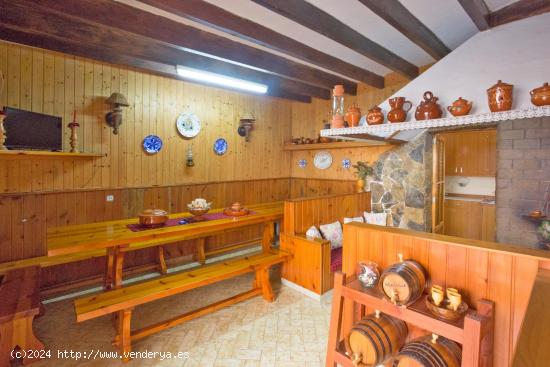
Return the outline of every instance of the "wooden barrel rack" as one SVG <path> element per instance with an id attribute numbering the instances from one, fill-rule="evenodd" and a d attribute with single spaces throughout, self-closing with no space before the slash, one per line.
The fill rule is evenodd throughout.
<path id="1" fill-rule="evenodd" d="M 348 277 L 343 273 L 335 273 L 332 308 L 327 353 L 326 366 L 335 367 L 339 365 L 345 367 L 355 367 L 354 362 L 346 353 L 345 340 L 351 324 L 364 318 L 366 309 L 375 310 L 437 335 L 441 336 L 462 346 L 460 367 L 492 367 L 494 316 L 494 302 L 487 300 L 482 300 L 477 303 L 476 310 L 469 310 L 464 318 L 454 321 L 441 320 L 432 315 L 427 309 L 424 295 L 415 302 L 405 307 L 393 304 L 386 299 L 382 291 L 376 288 L 368 289 L 363 288 L 355 276 Z"/>

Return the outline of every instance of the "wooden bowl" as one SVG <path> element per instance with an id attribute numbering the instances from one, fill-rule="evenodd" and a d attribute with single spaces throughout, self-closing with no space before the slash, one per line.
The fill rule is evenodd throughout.
<path id="1" fill-rule="evenodd" d="M 439 306 L 436 306 L 432 299 L 430 295 L 427 295 L 425 299 L 426 306 L 431 313 L 438 318 L 450 321 L 455 321 L 459 319 L 464 316 L 468 309 L 468 305 L 463 301 L 456 311 L 446 307 L 450 304 L 448 299 L 444 299 Z"/>
<path id="2" fill-rule="evenodd" d="M 157 209 L 147 209 L 138 215 L 139 219 L 139 223 L 144 226 L 159 226 L 164 224 L 168 219 L 168 214 L 165 210 Z"/>
<path id="3" fill-rule="evenodd" d="M 228 216 L 235 216 L 233 217 L 243 216 L 249 214 L 250 210 L 246 208 L 243 208 L 238 211 L 235 211 L 230 208 L 225 208 L 224 210 L 224 214 Z"/>
<path id="4" fill-rule="evenodd" d="M 207 213 L 210 209 L 211 208 L 199 209 L 193 209 L 188 207 L 189 213 L 190 213 L 196 217 L 200 217 Z"/>

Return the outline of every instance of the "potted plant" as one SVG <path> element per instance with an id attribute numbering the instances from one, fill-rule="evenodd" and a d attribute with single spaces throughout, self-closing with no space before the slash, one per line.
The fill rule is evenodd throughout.
<path id="1" fill-rule="evenodd" d="M 363 192 L 366 182 L 367 178 L 372 177 L 374 174 L 374 167 L 370 165 L 366 162 L 358 161 L 356 165 L 352 166 L 356 169 L 356 175 L 358 179 L 357 178 L 356 184 L 358 192 Z"/>

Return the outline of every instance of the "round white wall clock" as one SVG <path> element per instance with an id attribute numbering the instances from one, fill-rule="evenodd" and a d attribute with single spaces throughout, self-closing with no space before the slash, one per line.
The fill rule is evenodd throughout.
<path id="1" fill-rule="evenodd" d="M 181 113 L 178 117 L 176 121 L 176 126 L 179 133 L 183 136 L 187 138 L 191 138 L 197 136 L 201 129 L 201 124 L 199 118 L 193 113 L 188 113 Z"/>
<path id="2" fill-rule="evenodd" d="M 332 161 L 333 161 L 331 153 L 327 151 L 322 151 L 317 153 L 316 153 L 314 157 L 314 166 L 319 169 L 327 169 L 332 165 Z"/>

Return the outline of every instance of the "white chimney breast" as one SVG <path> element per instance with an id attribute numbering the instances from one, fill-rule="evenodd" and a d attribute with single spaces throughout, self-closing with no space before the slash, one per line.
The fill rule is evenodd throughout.
<path id="1" fill-rule="evenodd" d="M 540 15 L 510 23 L 479 33 L 474 36 L 392 96 L 403 96 L 414 104 L 408 116 L 408 121 L 414 121 L 414 112 L 425 91 L 431 91 L 439 98 L 439 102 L 444 111 L 444 117 L 452 116 L 445 108 L 460 96 L 473 102 L 472 114 L 486 113 L 490 111 L 488 106 L 486 90 L 496 83 L 499 79 L 507 83 L 514 84 L 514 98 L 513 109 L 532 107 L 529 91 L 540 86 L 545 82 L 550 82 L 550 12 Z M 386 113 L 390 110 L 387 99 L 381 106 Z"/>

